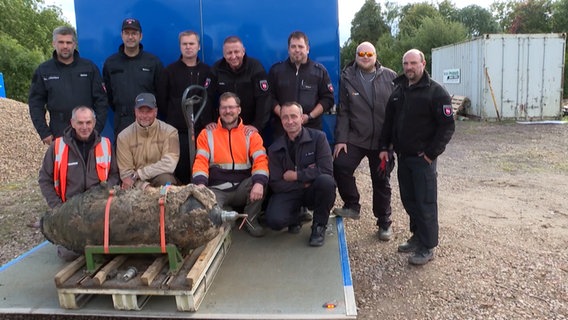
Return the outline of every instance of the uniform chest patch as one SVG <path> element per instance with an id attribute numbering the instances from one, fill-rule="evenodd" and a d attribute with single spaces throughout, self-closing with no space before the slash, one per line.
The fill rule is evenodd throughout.
<path id="1" fill-rule="evenodd" d="M 205 80 L 204 87 L 207 88 L 208 88 L 211 82 L 211 79 L 210 78 L 206 78 Z"/>
<path id="2" fill-rule="evenodd" d="M 261 90 L 263 91 L 267 91 L 269 87 L 268 82 L 267 80 L 260 80 L 259 85 Z"/>
<path id="3" fill-rule="evenodd" d="M 334 92 L 334 89 L 332 84 L 330 83 L 328 83 L 327 88 L 328 86 L 328 90 L 332 93 Z"/>
<path id="4" fill-rule="evenodd" d="M 444 105 L 443 108 L 443 112 L 446 117 L 454 116 L 453 115 L 453 109 L 451 105 Z"/>

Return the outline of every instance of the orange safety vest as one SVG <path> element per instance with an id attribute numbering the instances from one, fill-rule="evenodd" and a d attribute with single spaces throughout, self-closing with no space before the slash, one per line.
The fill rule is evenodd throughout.
<path id="1" fill-rule="evenodd" d="M 60 137 L 55 140 L 55 144 L 54 148 L 55 152 L 54 171 L 54 186 L 56 193 L 65 203 L 66 199 L 66 189 L 68 162 L 68 145 L 64 142 L 62 137 Z M 111 165 L 111 144 L 109 138 L 102 137 L 100 142 L 95 147 L 96 168 L 98 177 L 100 181 L 105 181 L 107 180 Z"/>

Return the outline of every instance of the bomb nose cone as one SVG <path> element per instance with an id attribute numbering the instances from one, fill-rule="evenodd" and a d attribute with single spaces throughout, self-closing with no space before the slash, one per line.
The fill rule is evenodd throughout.
<path id="1" fill-rule="evenodd" d="M 233 222 L 237 220 L 239 218 L 246 218 L 248 214 L 239 214 L 238 212 L 234 211 L 228 211 L 221 209 L 218 205 L 214 205 L 212 209 L 209 213 L 209 218 L 216 226 L 220 226 L 222 224 L 226 222 Z"/>

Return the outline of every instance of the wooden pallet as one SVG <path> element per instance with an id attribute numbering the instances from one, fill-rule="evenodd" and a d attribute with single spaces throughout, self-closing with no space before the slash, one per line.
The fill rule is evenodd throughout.
<path id="1" fill-rule="evenodd" d="M 460 114 L 466 114 L 468 110 L 471 106 L 471 102 L 469 98 L 465 96 L 452 95 L 452 100 L 451 100 L 454 117 L 455 119 Z"/>
<path id="2" fill-rule="evenodd" d="M 55 275 L 55 280 L 60 306 L 67 309 L 79 309 L 95 296 L 104 295 L 111 295 L 116 310 L 141 310 L 151 296 L 174 296 L 178 311 L 196 311 L 206 294 L 231 244 L 230 227 L 221 228 L 220 234 L 206 245 L 195 250 L 186 256 L 180 269 L 174 275 L 167 271 L 168 258 L 164 256 L 132 255 L 115 255 L 92 274 L 86 273 L 86 266 L 85 257 L 80 257 L 66 266 Z M 123 277 L 127 270 L 132 267 L 137 268 L 137 275 L 128 281 L 124 281 Z"/>

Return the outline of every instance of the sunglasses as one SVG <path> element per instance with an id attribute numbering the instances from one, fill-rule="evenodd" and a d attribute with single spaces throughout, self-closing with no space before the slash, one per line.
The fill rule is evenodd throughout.
<path id="1" fill-rule="evenodd" d="M 361 52 L 363 51 L 357 53 L 359 57 L 365 57 L 365 56 L 370 58 L 370 57 L 374 56 L 374 53 L 372 52 Z"/>

